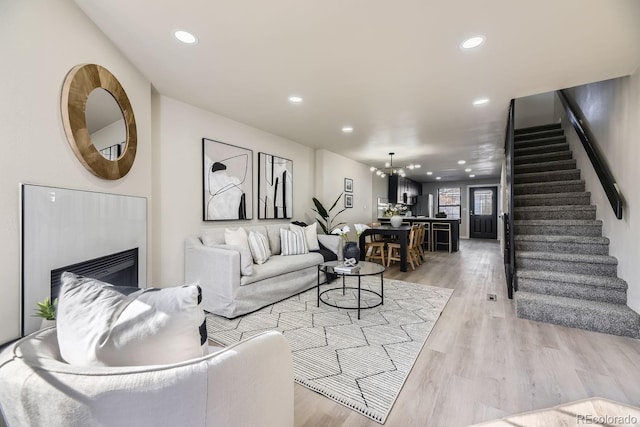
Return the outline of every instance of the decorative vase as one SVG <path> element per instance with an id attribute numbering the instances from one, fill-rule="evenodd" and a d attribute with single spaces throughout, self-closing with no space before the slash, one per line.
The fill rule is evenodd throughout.
<path id="1" fill-rule="evenodd" d="M 390 218 L 390 222 L 393 227 L 400 227 L 402 223 L 403 219 L 401 216 L 395 215 Z"/>
<path id="2" fill-rule="evenodd" d="M 360 250 L 358 247 L 356 242 L 355 242 L 349 241 L 351 242 L 346 242 L 343 249 L 343 258 L 346 259 L 353 258 L 357 261 L 355 262 L 358 263 L 360 256 Z"/>

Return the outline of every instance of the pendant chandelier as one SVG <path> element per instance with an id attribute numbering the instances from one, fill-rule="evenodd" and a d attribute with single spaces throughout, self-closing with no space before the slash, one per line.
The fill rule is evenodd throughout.
<path id="1" fill-rule="evenodd" d="M 418 164 L 410 164 L 406 166 L 402 167 L 393 167 L 393 156 L 395 155 L 394 151 L 389 153 L 390 161 L 385 163 L 385 168 L 377 168 L 372 166 L 370 169 L 371 172 L 375 172 L 379 177 L 384 178 L 388 175 L 390 176 L 397 175 L 404 177 L 406 176 L 404 169 L 411 169 L 409 170 L 417 169 L 422 166 Z"/>

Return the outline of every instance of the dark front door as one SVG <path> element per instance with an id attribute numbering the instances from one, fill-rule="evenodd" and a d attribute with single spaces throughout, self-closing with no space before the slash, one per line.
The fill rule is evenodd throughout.
<path id="1" fill-rule="evenodd" d="M 470 238 L 497 239 L 497 187 L 471 187 L 469 192 L 470 196 L 469 207 L 470 205 Z"/>

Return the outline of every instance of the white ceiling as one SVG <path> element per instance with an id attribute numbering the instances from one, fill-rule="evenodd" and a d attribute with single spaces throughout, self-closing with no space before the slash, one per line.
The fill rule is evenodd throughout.
<path id="1" fill-rule="evenodd" d="M 283 0 L 245 0 L 227 1 L 205 0 L 75 0 L 80 7 L 150 81 L 160 93 L 312 147 L 326 149 L 369 165 L 382 166 L 394 150 L 394 165 L 420 163 L 422 168 L 409 174 L 414 180 L 429 181 L 439 174 L 446 180 L 467 177 L 456 161 L 464 158 L 479 178 L 499 176 L 508 103 L 510 99 L 630 74 L 640 65 L 640 2 L 636 0 L 437 1 L 429 0 L 349 0 L 337 1 Z M 458 46 L 465 38 L 477 34 L 486 35 L 486 43 L 473 51 L 462 52 Z M 177 28 L 195 33 L 200 41 L 195 47 L 182 44 L 172 36 Z M 294 93 L 305 98 L 301 105 L 291 105 L 286 98 Z M 472 101 L 483 96 L 491 99 L 490 104 L 474 108 Z M 343 125 L 355 127 L 351 135 L 340 132 Z M 427 169 L 435 172 L 431 178 L 425 175 Z"/>

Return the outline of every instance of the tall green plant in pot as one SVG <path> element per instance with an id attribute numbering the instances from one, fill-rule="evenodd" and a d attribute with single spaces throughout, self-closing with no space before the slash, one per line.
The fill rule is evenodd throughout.
<path id="1" fill-rule="evenodd" d="M 331 234 L 334 229 L 346 224 L 343 222 L 336 224 L 333 223 L 337 216 L 346 210 L 346 208 L 344 208 L 338 212 L 332 215 L 332 212 L 336 207 L 338 203 L 341 199 L 344 193 L 340 193 L 340 194 L 330 208 L 326 209 L 322 203 L 318 199 L 314 197 L 312 199 L 315 205 L 315 209 L 311 209 L 319 215 L 317 219 L 321 227 L 325 234 Z"/>

